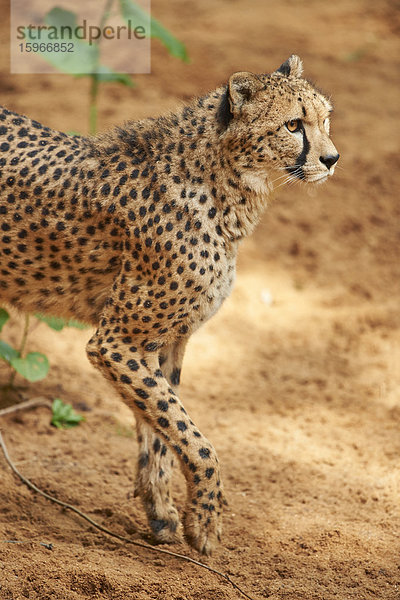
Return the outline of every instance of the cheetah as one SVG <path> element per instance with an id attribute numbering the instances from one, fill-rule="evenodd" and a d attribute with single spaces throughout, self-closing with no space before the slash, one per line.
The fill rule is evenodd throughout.
<path id="1" fill-rule="evenodd" d="M 185 347 L 190 335 L 219 309 L 234 284 L 236 256 L 240 241 L 252 232 L 264 210 L 270 192 L 284 181 L 324 182 L 333 174 L 339 155 L 329 136 L 331 102 L 302 76 L 302 61 L 294 54 L 272 74 L 234 73 L 226 84 L 180 108 L 175 114 L 128 123 L 93 137 L 69 136 L 4 108 L 0 114 L 0 291 L 0 300 L 25 312 L 49 313 L 90 323 L 97 329 L 87 345 L 87 355 L 135 414 L 139 447 L 135 494 L 141 498 L 155 542 L 186 541 L 201 553 L 209 554 L 221 538 L 221 520 L 225 500 L 216 450 L 190 418 L 179 398 L 178 389 Z M 182 523 L 171 498 L 170 485 L 174 457 L 179 463 L 187 483 L 187 501 Z"/>

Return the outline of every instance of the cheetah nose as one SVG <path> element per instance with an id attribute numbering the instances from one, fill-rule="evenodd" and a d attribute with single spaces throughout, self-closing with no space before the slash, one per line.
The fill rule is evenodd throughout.
<path id="1" fill-rule="evenodd" d="M 326 166 L 328 170 L 338 161 L 340 155 L 337 153 L 336 155 L 332 155 L 320 156 L 319 160 Z"/>

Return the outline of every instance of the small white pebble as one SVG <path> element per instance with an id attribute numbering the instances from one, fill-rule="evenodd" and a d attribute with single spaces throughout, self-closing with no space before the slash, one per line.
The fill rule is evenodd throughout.
<path id="1" fill-rule="evenodd" d="M 265 304 L 269 306 L 271 306 L 273 303 L 273 298 L 271 292 L 267 289 L 263 289 L 261 292 L 261 301 Z"/>

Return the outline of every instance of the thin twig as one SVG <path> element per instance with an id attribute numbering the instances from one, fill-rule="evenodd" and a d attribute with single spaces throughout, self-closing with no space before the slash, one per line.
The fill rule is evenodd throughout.
<path id="1" fill-rule="evenodd" d="M 23 483 L 33 490 L 52 502 L 57 504 L 75 513 L 88 522 L 94 527 L 106 534 L 116 538 L 125 543 L 131 544 L 149 550 L 153 552 L 165 554 L 190 563 L 207 570 L 226 580 L 232 587 L 249 600 L 255 600 L 241 589 L 229 576 L 201 562 L 184 555 L 156 547 L 151 546 L 145 543 L 136 541 L 113 532 L 104 527 L 93 520 L 87 515 L 75 507 L 57 499 L 41 490 L 34 484 L 20 473 L 12 461 L 10 457 L 2 435 L 0 430 L 0 445 L 6 460 L 11 469 L 20 479 Z"/>
<path id="2" fill-rule="evenodd" d="M 33 540 L 25 540 L 19 541 L 21 540 L 1 540 L 0 543 L 17 544 L 38 544 L 45 547 L 47 549 L 52 551 L 53 547 L 52 543 L 37 542 Z"/>
<path id="3" fill-rule="evenodd" d="M 0 416 L 6 415 L 19 410 L 32 408 L 38 406 L 45 406 L 51 409 L 52 405 L 51 401 L 43 397 L 38 397 L 28 400 L 27 400 L 0 410 Z"/>

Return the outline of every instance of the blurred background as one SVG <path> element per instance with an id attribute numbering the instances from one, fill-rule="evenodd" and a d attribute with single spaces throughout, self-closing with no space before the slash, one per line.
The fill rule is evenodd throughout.
<path id="1" fill-rule="evenodd" d="M 335 175 L 326 185 L 283 187 L 271 203 L 254 235 L 241 245 L 236 288 L 219 313 L 190 341 L 183 371 L 182 399 L 190 414 L 219 451 L 229 503 L 226 515 L 224 539 L 211 564 L 229 573 L 256 598 L 307 600 L 399 598 L 400 582 L 398 566 L 400 414 L 400 354 L 399 59 L 399 1 L 248 0 L 152 0 L 152 15 L 187 46 L 189 64 L 169 55 L 159 40 L 153 40 L 151 74 L 134 76 L 136 88 L 110 83 L 100 86 L 98 105 L 99 131 L 128 120 L 159 115 L 225 82 L 233 71 L 272 72 L 294 52 L 303 59 L 305 75 L 333 100 L 332 138 L 341 156 Z M 33 339 L 53 363 L 47 380 L 28 389 L 28 394 L 59 395 L 76 405 L 84 401 L 90 409 L 86 423 L 61 441 L 48 432 L 45 413 L 26 414 L 8 422 L 17 457 L 33 454 L 36 462 L 26 464 L 27 474 L 49 482 L 58 495 L 72 499 L 67 482 L 73 481 L 75 501 L 92 506 L 122 533 L 146 527 L 140 507 L 132 501 L 134 443 L 124 428 L 133 424 L 132 417 L 83 357 L 87 332 L 64 331 L 56 336 L 40 324 Z M 34 558 L 23 547 L 7 549 L 6 566 L 18 560 L 18 578 L 13 580 L 6 568 L 8 598 L 15 598 L 24 585 L 36 599 L 34 582 L 45 578 L 52 599 L 94 597 L 115 598 L 210 600 L 238 597 L 225 584 L 190 567 L 124 548 L 86 531 L 83 526 L 62 515 L 65 530 L 58 531 L 59 561 Z M 62 131 L 88 132 L 89 81 L 65 75 L 10 75 L 8 5 L 2 0 L 0 32 L 1 55 L 0 104 Z M 13 511 L 0 522 L 5 536 L 11 523 L 19 536 L 20 506 L 30 515 L 31 529 L 25 534 L 51 537 L 61 522 L 48 523 L 55 508 L 41 503 L 31 508 L 29 492 L 16 491 L 13 477 L 7 474 L 2 501 L 13 504 Z M 83 536 L 90 547 L 90 561 L 77 542 Z M 178 509 L 183 507 L 183 483 L 178 477 Z M 8 327 L 9 340 L 17 339 L 19 323 Z M 69 453 L 68 462 L 62 461 L 60 451 Z M 34 433 L 27 439 L 26 427 Z"/>

